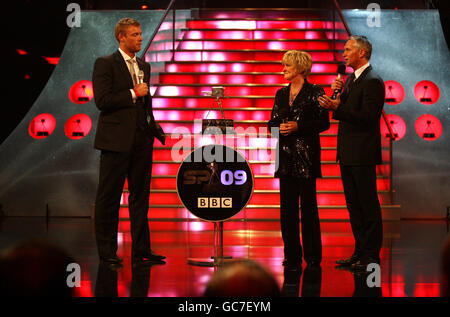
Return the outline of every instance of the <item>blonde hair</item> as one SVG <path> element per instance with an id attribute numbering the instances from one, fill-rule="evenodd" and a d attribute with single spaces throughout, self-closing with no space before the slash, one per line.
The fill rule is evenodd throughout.
<path id="1" fill-rule="evenodd" d="M 126 29 L 130 26 L 134 26 L 139 27 L 140 25 L 140 23 L 136 20 L 132 18 L 121 18 L 117 23 L 115 27 L 115 36 L 118 42 L 119 40 L 119 35 L 120 33 L 124 34 Z"/>
<path id="2" fill-rule="evenodd" d="M 306 79 L 309 75 L 311 71 L 312 64 L 312 60 L 311 56 L 307 52 L 296 50 L 290 50 L 285 53 L 283 57 L 282 62 L 283 65 L 287 63 L 288 62 L 294 64 L 299 73 Z"/>

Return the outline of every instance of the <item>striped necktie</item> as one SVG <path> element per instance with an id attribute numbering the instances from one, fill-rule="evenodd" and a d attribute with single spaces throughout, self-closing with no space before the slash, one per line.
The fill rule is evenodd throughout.
<path id="1" fill-rule="evenodd" d="M 126 61 L 130 64 L 130 73 L 133 81 L 133 85 L 136 86 L 138 83 L 137 77 L 135 71 L 134 63 L 135 65 L 136 61 L 134 59 L 130 59 Z"/>

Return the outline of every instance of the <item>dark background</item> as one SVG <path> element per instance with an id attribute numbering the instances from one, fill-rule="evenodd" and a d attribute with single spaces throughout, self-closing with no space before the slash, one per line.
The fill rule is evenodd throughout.
<path id="1" fill-rule="evenodd" d="M 167 0 L 144 1 L 139 0 L 13 0 L 4 5 L 4 17 L 3 21 L 6 40 L 6 71 L 3 75 L 7 82 L 2 88 L 3 106 L 1 112 L 1 125 L 0 144 L 4 141 L 26 114 L 46 84 L 55 66 L 46 61 L 44 57 L 59 57 L 63 49 L 70 30 L 66 23 L 66 19 L 69 14 L 66 10 L 68 3 L 78 3 L 82 10 L 140 10 L 145 4 L 148 10 L 165 9 L 171 1 Z M 225 1 L 209 0 L 177 0 L 177 8 L 237 8 L 242 7 L 255 8 L 259 7 L 312 8 L 330 9 L 334 6 L 332 1 L 302 0 L 280 0 L 272 1 L 250 0 L 229 0 Z M 446 36 L 447 46 L 450 42 L 449 35 L 450 26 L 449 19 L 449 0 L 387 0 L 383 1 L 363 0 L 339 0 L 342 9 L 365 9 L 369 3 L 374 2 L 380 3 L 381 9 L 438 9 L 440 13 L 442 26 Z M 10 100 L 14 100 L 15 109 L 11 109 Z M 17 50 L 23 51 L 22 56 Z"/>

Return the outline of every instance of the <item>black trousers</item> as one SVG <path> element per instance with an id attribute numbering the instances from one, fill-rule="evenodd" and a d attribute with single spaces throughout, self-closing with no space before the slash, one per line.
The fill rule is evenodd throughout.
<path id="1" fill-rule="evenodd" d="M 290 177 L 282 177 L 280 180 L 280 217 L 281 229 L 284 246 L 285 260 L 296 262 L 301 262 L 302 252 L 306 262 L 316 261 L 320 262 L 322 258 L 322 250 L 321 235 L 316 193 L 316 179 L 302 179 Z M 299 197 L 301 201 L 301 223 L 303 250 L 300 240 Z"/>
<path id="2" fill-rule="evenodd" d="M 118 246 L 117 240 L 119 217 L 120 201 L 125 181 L 128 176 L 130 229 L 132 240 L 132 257 L 144 256 L 150 252 L 150 240 L 148 220 L 149 199 L 152 163 L 153 139 L 143 132 L 138 131 L 131 152 L 101 151 L 99 181 L 95 206 L 95 227 L 97 247 L 100 258 L 108 258 L 116 255 Z"/>
<path id="3" fill-rule="evenodd" d="M 347 206 L 349 213 L 350 221 L 355 241 L 355 247 L 354 254 L 363 257 L 368 257 L 379 261 L 379 254 L 381 249 L 383 236 L 382 229 L 381 207 L 378 199 L 376 183 L 376 165 L 362 166 L 346 166 L 341 164 L 340 167 L 345 196 Z"/>

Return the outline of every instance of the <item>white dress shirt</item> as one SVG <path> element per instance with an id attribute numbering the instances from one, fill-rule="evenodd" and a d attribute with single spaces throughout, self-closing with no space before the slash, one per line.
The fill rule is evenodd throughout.
<path id="1" fill-rule="evenodd" d="M 126 64 L 131 76 L 131 72 L 130 68 L 132 64 L 134 66 L 134 70 L 136 75 L 139 73 L 139 69 L 136 58 L 136 55 L 132 58 L 119 48 L 120 49 L 118 49 L 125 61 L 125 65 Z M 136 94 L 133 89 L 130 89 L 131 94 L 132 96 L 133 102 L 135 102 L 137 98 Z M 135 62 L 131 64 L 128 60 L 134 60 Z"/>
<path id="2" fill-rule="evenodd" d="M 358 78 L 363 72 L 366 68 L 370 66 L 370 63 L 369 62 L 367 63 L 356 70 L 354 72 L 355 76 L 355 80 L 354 78 L 355 82 Z"/>

